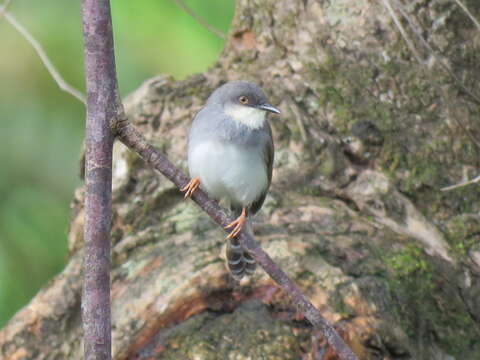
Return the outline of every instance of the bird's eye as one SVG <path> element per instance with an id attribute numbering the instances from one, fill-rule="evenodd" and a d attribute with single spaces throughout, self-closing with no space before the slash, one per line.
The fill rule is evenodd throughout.
<path id="1" fill-rule="evenodd" d="M 249 101 L 247 97 L 245 96 L 240 96 L 238 100 L 239 100 L 240 103 L 244 105 L 248 104 Z"/>

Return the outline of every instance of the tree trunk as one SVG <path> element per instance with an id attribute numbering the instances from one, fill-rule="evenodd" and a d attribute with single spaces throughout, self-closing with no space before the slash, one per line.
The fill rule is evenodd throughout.
<path id="1" fill-rule="evenodd" d="M 255 226 L 255 235 L 269 254 L 290 274 L 362 359 L 478 359 L 480 352 L 480 194 L 476 184 L 442 191 L 443 187 L 476 177 L 479 171 L 480 129 L 480 67 L 478 59 L 480 30 L 456 1 L 414 0 L 403 6 L 396 0 L 239 0 L 227 45 L 217 64 L 208 71 L 177 83 L 166 76 L 149 80 L 124 101 L 131 121 L 178 166 L 186 167 L 186 137 L 190 121 L 212 91 L 226 80 L 243 79 L 258 82 L 283 114 L 271 119 L 276 145 L 275 167 L 271 191 Z M 326 351 L 325 359 L 334 359 L 319 335 L 296 313 L 285 296 L 261 270 L 239 286 L 229 278 L 223 259 L 224 233 L 174 187 L 118 142 L 115 146 L 113 189 L 112 274 L 113 359 L 315 359 Z M 71 255 L 66 268 L 0 331 L 0 352 L 2 359 L 82 359 L 82 329 L 80 321 L 81 265 L 83 242 L 83 188 L 75 193 L 69 239 Z M 462 1 L 473 17 L 480 18 L 480 3 L 475 0 Z"/>

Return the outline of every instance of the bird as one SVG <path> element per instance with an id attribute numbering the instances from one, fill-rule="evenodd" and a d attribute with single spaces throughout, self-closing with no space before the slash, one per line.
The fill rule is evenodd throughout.
<path id="1" fill-rule="evenodd" d="M 280 114 L 279 110 L 270 104 L 263 90 L 256 84 L 245 81 L 230 81 L 215 89 L 207 100 L 205 105 L 194 117 L 188 134 L 188 167 L 191 180 L 181 189 L 185 194 L 185 198 L 191 197 L 199 186 L 212 198 L 226 201 L 236 219 L 224 228 L 229 231 L 226 255 L 228 268 L 234 279 L 240 279 L 245 275 L 252 275 L 257 265 L 249 252 L 242 248 L 237 238 L 242 230 L 251 231 L 250 220 L 262 207 L 271 183 L 274 155 L 274 147 L 271 128 L 267 120 L 267 113 Z"/>

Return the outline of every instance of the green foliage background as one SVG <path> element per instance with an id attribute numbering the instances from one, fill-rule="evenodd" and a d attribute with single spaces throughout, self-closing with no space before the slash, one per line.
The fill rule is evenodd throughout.
<path id="1" fill-rule="evenodd" d="M 76 99 L 60 90 L 25 39 L 4 19 L 0 19 L 0 327 L 20 308 L 54 275 L 62 269 L 66 261 L 69 204 L 74 188 L 80 184 L 78 176 L 78 160 L 83 135 L 85 108 Z M 148 78 L 165 72 L 180 79 L 190 74 L 203 71 L 216 60 L 223 46 L 223 40 L 210 33 L 170 0 L 112 1 L 112 8 L 118 77 L 122 96 L 127 94 Z M 64 78 L 72 85 L 84 91 L 83 66 L 83 46 L 81 34 L 80 1 L 50 0 L 41 1 L 13 0 L 9 10 L 40 42 Z M 184 0 L 188 5 L 211 24 L 227 33 L 233 14 L 235 0 Z"/>

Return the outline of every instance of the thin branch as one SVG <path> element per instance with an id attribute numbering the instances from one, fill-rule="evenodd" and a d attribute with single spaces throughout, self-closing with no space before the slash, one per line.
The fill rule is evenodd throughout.
<path id="1" fill-rule="evenodd" d="M 471 20 L 477 27 L 479 30 L 480 32 L 480 24 L 478 21 L 472 14 L 464 4 L 459 0 L 455 0 L 455 1 L 460 8 L 464 11 Z"/>
<path id="2" fill-rule="evenodd" d="M 423 45 L 430 53 L 434 57 L 437 62 L 453 79 L 458 86 L 470 97 L 472 101 L 478 105 L 480 105 L 480 98 L 469 89 L 466 86 L 454 73 L 450 68 L 438 54 L 436 50 L 425 40 L 420 31 L 415 25 L 403 8 L 399 1 L 395 0 L 395 2 L 399 10 L 407 21 L 410 27 L 413 32 L 418 38 Z M 388 0 L 381 0 L 384 1 Z M 425 65 L 425 63 L 422 64 Z"/>
<path id="3" fill-rule="evenodd" d="M 9 6 L 10 6 L 11 0 L 5 0 L 1 9 L 0 10 L 0 19 L 4 16 L 7 11 Z"/>
<path id="4" fill-rule="evenodd" d="M 109 122 L 116 117 L 119 98 L 115 66 L 112 26 L 109 0 L 82 0 L 82 9 L 86 86 L 87 91 L 86 152 L 85 172 L 86 186 L 86 194 L 85 203 L 86 215 L 84 231 L 85 244 L 84 253 L 84 277 L 82 301 L 82 317 L 84 333 L 84 360 L 111 360 L 111 318 L 110 295 L 110 240 L 112 209 L 111 199 L 112 185 L 112 158 L 113 136 Z"/>
<path id="5" fill-rule="evenodd" d="M 286 293 L 300 312 L 309 320 L 314 327 L 320 330 L 341 360 L 351 360 L 358 359 L 331 325 L 312 304 L 296 285 L 270 257 L 260 246 L 255 239 L 246 232 L 242 232 L 239 237 L 240 244 L 250 251 L 255 260 Z M 146 140 L 133 126 L 123 114 L 117 122 L 114 131 L 118 139 L 131 149 L 139 154 L 145 161 L 175 184 L 179 188 L 185 186 L 189 179 L 178 169 L 161 153 L 152 146 Z M 218 224 L 223 227 L 233 221 L 221 208 L 216 201 L 209 199 L 206 193 L 199 188 L 193 195 L 192 199 Z"/>
<path id="6" fill-rule="evenodd" d="M 227 35 L 220 30 L 208 23 L 204 18 L 197 14 L 182 0 L 172 0 L 195 20 L 209 31 L 219 37 L 223 39 L 226 39 Z"/>
<path id="7" fill-rule="evenodd" d="M 298 128 L 301 136 L 302 141 L 306 144 L 308 142 L 308 138 L 304 123 L 303 122 L 303 116 L 295 105 L 295 101 L 294 101 L 293 97 L 289 97 L 289 101 L 288 105 L 290 109 L 294 114 L 295 120 L 296 118 Z"/>
<path id="8" fill-rule="evenodd" d="M 440 189 L 443 191 L 449 191 L 458 188 L 466 186 L 480 182 L 480 175 L 472 179 L 467 181 L 452 185 L 442 188 Z"/>
<path id="9" fill-rule="evenodd" d="M 62 77 L 53 64 L 40 44 L 28 31 L 24 26 L 19 23 L 11 13 L 5 11 L 5 5 L 2 9 L 3 14 L 6 20 L 29 42 L 34 49 L 44 65 L 56 82 L 60 89 L 70 94 L 76 98 L 80 101 L 85 104 L 86 102 L 85 96 L 78 90 L 73 87 L 66 82 Z"/>
<path id="10" fill-rule="evenodd" d="M 390 15 L 395 24 L 399 30 L 407 45 L 419 63 L 422 65 L 425 63 L 424 61 L 416 49 L 415 46 L 408 36 L 399 19 L 397 15 L 393 9 L 389 1 L 390 0 L 382 0 L 383 3 Z"/>

